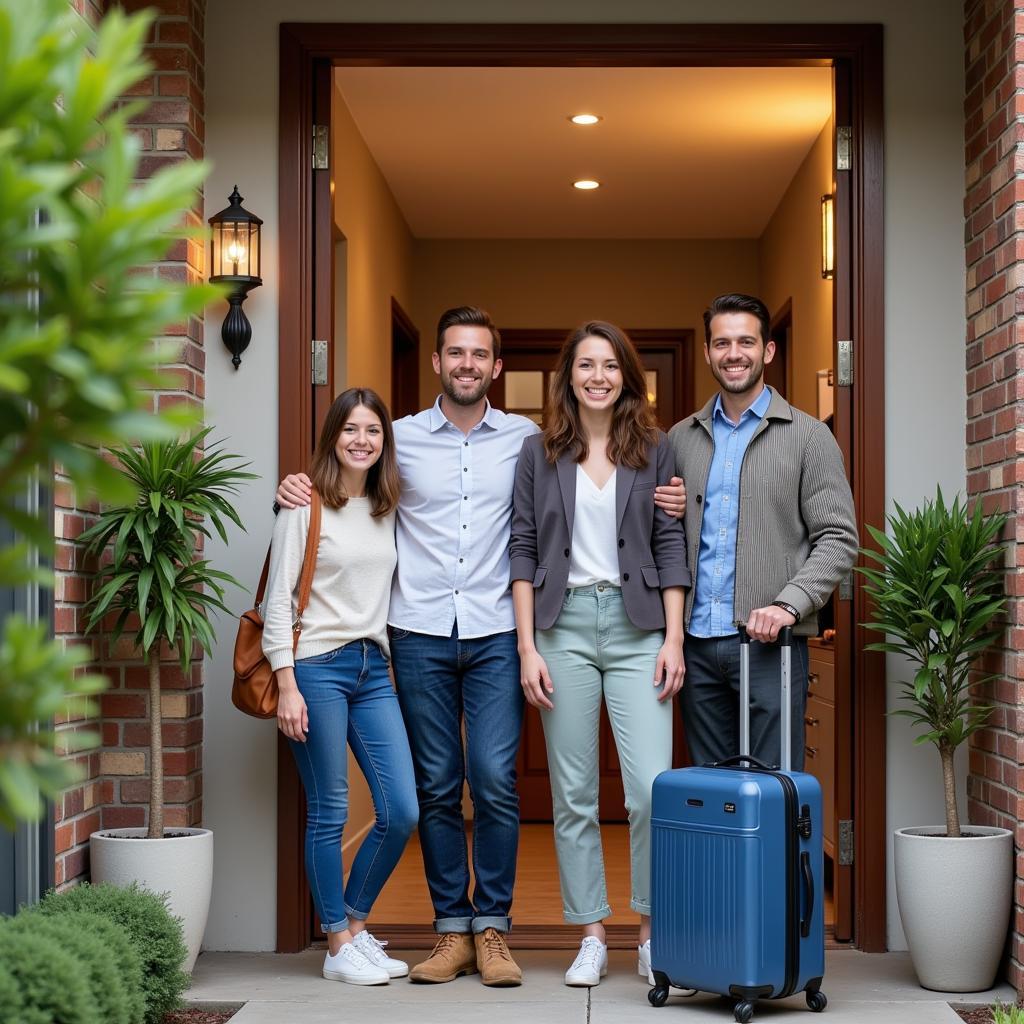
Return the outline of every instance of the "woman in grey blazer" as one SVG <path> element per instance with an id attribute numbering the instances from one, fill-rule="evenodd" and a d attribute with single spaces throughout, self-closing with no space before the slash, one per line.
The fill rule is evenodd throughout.
<path id="1" fill-rule="evenodd" d="M 566 985 L 595 986 L 608 967 L 603 918 L 609 917 L 598 815 L 598 734 L 602 699 L 606 704 L 621 766 L 630 826 L 632 906 L 641 916 L 638 971 L 647 978 L 650 966 L 650 801 L 653 778 L 672 764 L 672 698 L 683 682 L 683 588 L 690 585 L 682 523 L 655 507 L 652 490 L 674 476 L 674 460 L 665 435 L 657 429 L 640 358 L 628 337 L 616 326 L 595 320 L 576 329 L 562 346 L 553 376 L 543 433 L 526 439 L 518 462 L 510 547 L 511 573 L 524 694 L 541 713 L 553 796 L 554 825 L 565 920 L 583 926 L 582 948 L 566 974 Z"/>

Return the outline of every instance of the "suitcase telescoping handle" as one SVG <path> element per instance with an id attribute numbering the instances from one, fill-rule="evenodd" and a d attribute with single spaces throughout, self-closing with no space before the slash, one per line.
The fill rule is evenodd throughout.
<path id="1" fill-rule="evenodd" d="M 791 671 L 792 627 L 786 626 L 779 631 L 778 645 L 780 649 L 781 677 L 781 713 L 782 717 L 780 763 L 782 770 L 791 771 L 791 735 L 792 731 L 791 710 Z M 750 755 L 750 649 L 751 639 L 743 623 L 737 623 L 740 645 L 740 758 L 751 761 Z"/>

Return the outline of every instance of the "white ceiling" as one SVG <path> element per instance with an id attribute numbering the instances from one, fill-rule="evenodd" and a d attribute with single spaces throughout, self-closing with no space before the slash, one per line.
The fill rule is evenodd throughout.
<path id="1" fill-rule="evenodd" d="M 832 111 L 831 68 L 345 68 L 336 69 L 336 81 L 359 129 L 390 186 L 414 236 L 428 238 L 754 238 L 760 236 L 787 187 Z M 577 127 L 566 119 L 577 112 L 595 112 L 604 118 L 596 127 Z M 584 193 L 570 186 L 578 177 L 600 180 L 601 189 Z"/>

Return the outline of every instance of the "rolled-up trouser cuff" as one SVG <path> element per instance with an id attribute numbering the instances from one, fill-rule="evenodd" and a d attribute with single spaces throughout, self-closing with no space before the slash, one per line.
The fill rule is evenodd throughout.
<path id="1" fill-rule="evenodd" d="M 651 916 L 651 909 L 650 904 L 645 902 L 634 899 L 631 899 L 630 907 L 633 911 L 644 916 Z"/>
<path id="2" fill-rule="evenodd" d="M 435 919 L 434 924 L 434 929 L 438 934 L 451 933 L 456 933 L 469 934 L 472 929 L 472 918 L 468 917 L 460 917 L 458 918 Z"/>
<path id="3" fill-rule="evenodd" d="M 322 932 L 327 933 L 334 933 L 344 931 L 349 928 L 349 922 L 347 918 L 343 918 L 340 922 L 326 924 L 322 923 L 321 928 Z"/>
<path id="4" fill-rule="evenodd" d="M 346 904 L 345 908 L 348 918 L 360 921 L 365 921 L 369 916 L 369 912 L 359 912 Z"/>
<path id="5" fill-rule="evenodd" d="M 587 913 L 578 914 L 567 911 L 563 912 L 564 919 L 569 923 L 574 924 L 592 924 L 611 916 L 611 908 L 606 905 L 601 909 Z"/>
<path id="6" fill-rule="evenodd" d="M 489 928 L 493 928 L 499 932 L 506 933 L 510 932 L 511 922 L 510 917 L 502 916 L 493 916 L 489 917 L 477 917 L 472 920 L 472 930 L 474 934 L 478 934 Z"/>

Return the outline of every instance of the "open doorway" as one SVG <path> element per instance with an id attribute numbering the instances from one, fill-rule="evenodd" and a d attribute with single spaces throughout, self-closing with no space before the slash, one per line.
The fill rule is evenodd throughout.
<path id="1" fill-rule="evenodd" d="M 864 163 L 877 155 L 878 102 L 877 33 L 863 26 L 811 30 L 786 26 L 766 37 L 737 25 L 715 32 L 663 26 L 633 27 L 623 37 L 621 25 L 603 34 L 603 26 L 592 26 L 593 37 L 585 47 L 576 39 L 559 40 L 558 33 L 519 25 L 513 33 L 475 26 L 431 27 L 430 40 L 415 40 L 407 27 L 394 26 L 396 36 L 385 46 L 382 41 L 383 26 L 361 35 L 359 26 L 286 26 L 282 38 L 282 82 L 286 69 L 313 77 L 315 96 L 330 90 L 333 65 L 366 64 L 368 54 L 383 46 L 373 64 L 480 67 L 480 47 L 485 45 L 489 61 L 505 70 L 533 66 L 534 71 L 589 63 L 655 67 L 699 65 L 715 68 L 724 63 L 759 64 L 766 67 L 817 64 L 835 78 L 834 102 L 837 124 L 855 120 L 863 136 L 850 172 L 837 182 L 837 269 L 834 306 L 826 339 L 830 363 L 813 359 L 812 379 L 807 391 L 816 394 L 818 371 L 830 368 L 835 340 L 854 334 L 881 345 L 880 314 L 880 277 L 858 257 L 866 242 L 879 231 L 877 203 L 880 180 L 864 178 Z M 869 766 L 859 757 L 881 729 L 881 709 L 854 683 L 865 674 L 870 660 L 854 649 L 853 622 L 860 619 L 849 596 L 839 601 L 835 616 L 842 639 L 835 647 L 833 660 L 838 687 L 836 719 L 850 724 L 850 736 L 837 738 L 837 750 L 845 750 L 847 767 L 857 766 L 856 779 L 849 772 L 849 789 L 836 804 L 837 813 L 852 813 L 856 786 L 863 806 L 884 806 L 884 760 L 875 757 Z M 467 299 L 464 284 L 452 294 L 453 266 L 459 259 L 480 268 L 485 250 L 470 251 L 458 235 L 449 240 L 414 237 L 410 244 L 410 263 L 424 270 L 409 286 L 414 324 L 429 337 L 433 318 L 442 306 L 470 300 L 492 308 L 502 326 L 532 326 L 503 315 L 479 290 Z M 853 444 L 855 416 L 863 437 L 882 428 L 881 420 L 860 419 L 867 405 L 859 389 L 869 383 L 873 399 L 881 395 L 880 360 L 868 364 L 863 349 L 856 357 L 863 374 L 836 404 L 837 435 L 847 455 L 862 521 L 880 507 L 880 481 L 863 472 L 866 452 Z M 851 933 L 863 949 L 881 948 L 884 943 L 884 907 L 867 901 L 866 893 L 881 891 L 879 871 L 884 872 L 884 830 L 864 816 L 865 830 L 857 832 L 859 906 L 855 901 L 851 864 L 835 864 L 848 878 L 846 907 Z M 297 225 L 310 224 L 313 234 L 324 213 L 314 199 L 325 191 L 293 188 L 304 172 L 286 142 L 282 152 L 282 216 L 290 205 L 300 212 Z M 608 250 L 600 237 L 574 243 L 562 239 L 558 265 L 598 266 Z M 567 304 L 557 312 L 540 292 L 528 294 L 544 324 L 569 324 L 606 311 Z M 317 318 L 299 283 L 288 301 L 282 298 L 282 338 L 286 319 Z M 282 95 L 282 139 L 287 140 L 286 121 L 301 114 L 303 98 L 284 85 Z M 293 872 L 284 890 L 295 893 L 295 871 L 288 865 L 283 846 L 296 843 L 294 815 L 279 836 L 284 873 Z M 300 439 L 282 436 L 282 461 L 294 467 L 308 457 Z M 732 263 L 737 289 L 765 294 L 761 274 L 742 274 L 742 264 Z M 279 945 L 282 949 L 304 944 L 302 925 L 289 933 L 289 921 L 279 919 Z M 522 243 L 521 239 L 510 245 L 499 241 L 486 253 L 495 267 Z M 664 322 L 681 322 L 698 331 L 692 370 L 700 371 L 700 332 L 691 309 L 684 322 L 674 317 Z M 800 321 L 796 316 L 786 360 L 794 368 Z M 663 251 L 670 240 L 664 237 L 646 242 L 648 251 Z M 714 292 L 706 282 L 698 288 L 701 307 Z M 282 237 L 284 246 L 305 244 L 297 231 L 295 238 Z M 834 130 L 826 138 L 830 161 L 834 158 Z M 387 360 L 384 364 L 365 371 L 388 376 Z M 612 317 L 628 326 L 637 321 L 624 314 Z M 595 284 L 590 295 L 606 296 L 602 283 Z M 295 783 L 281 778 L 282 796 Z M 313 395 L 312 408 L 323 405 L 323 396 Z M 512 203 L 516 218 L 521 219 L 524 210 Z M 853 75 L 874 67 L 874 76 Z M 431 308 L 428 316 L 420 316 L 420 305 Z M 716 247 L 713 241 L 700 246 L 705 252 Z M 676 281 L 677 291 L 686 287 L 686 281 Z M 716 40 L 728 36 L 728 48 Z M 875 333 L 863 331 L 869 320 Z M 282 396 L 290 385 L 282 379 Z M 305 152 L 297 134 L 298 152 Z M 323 270 L 314 266 L 312 279 Z M 773 310 L 780 305 L 769 297 Z"/>

